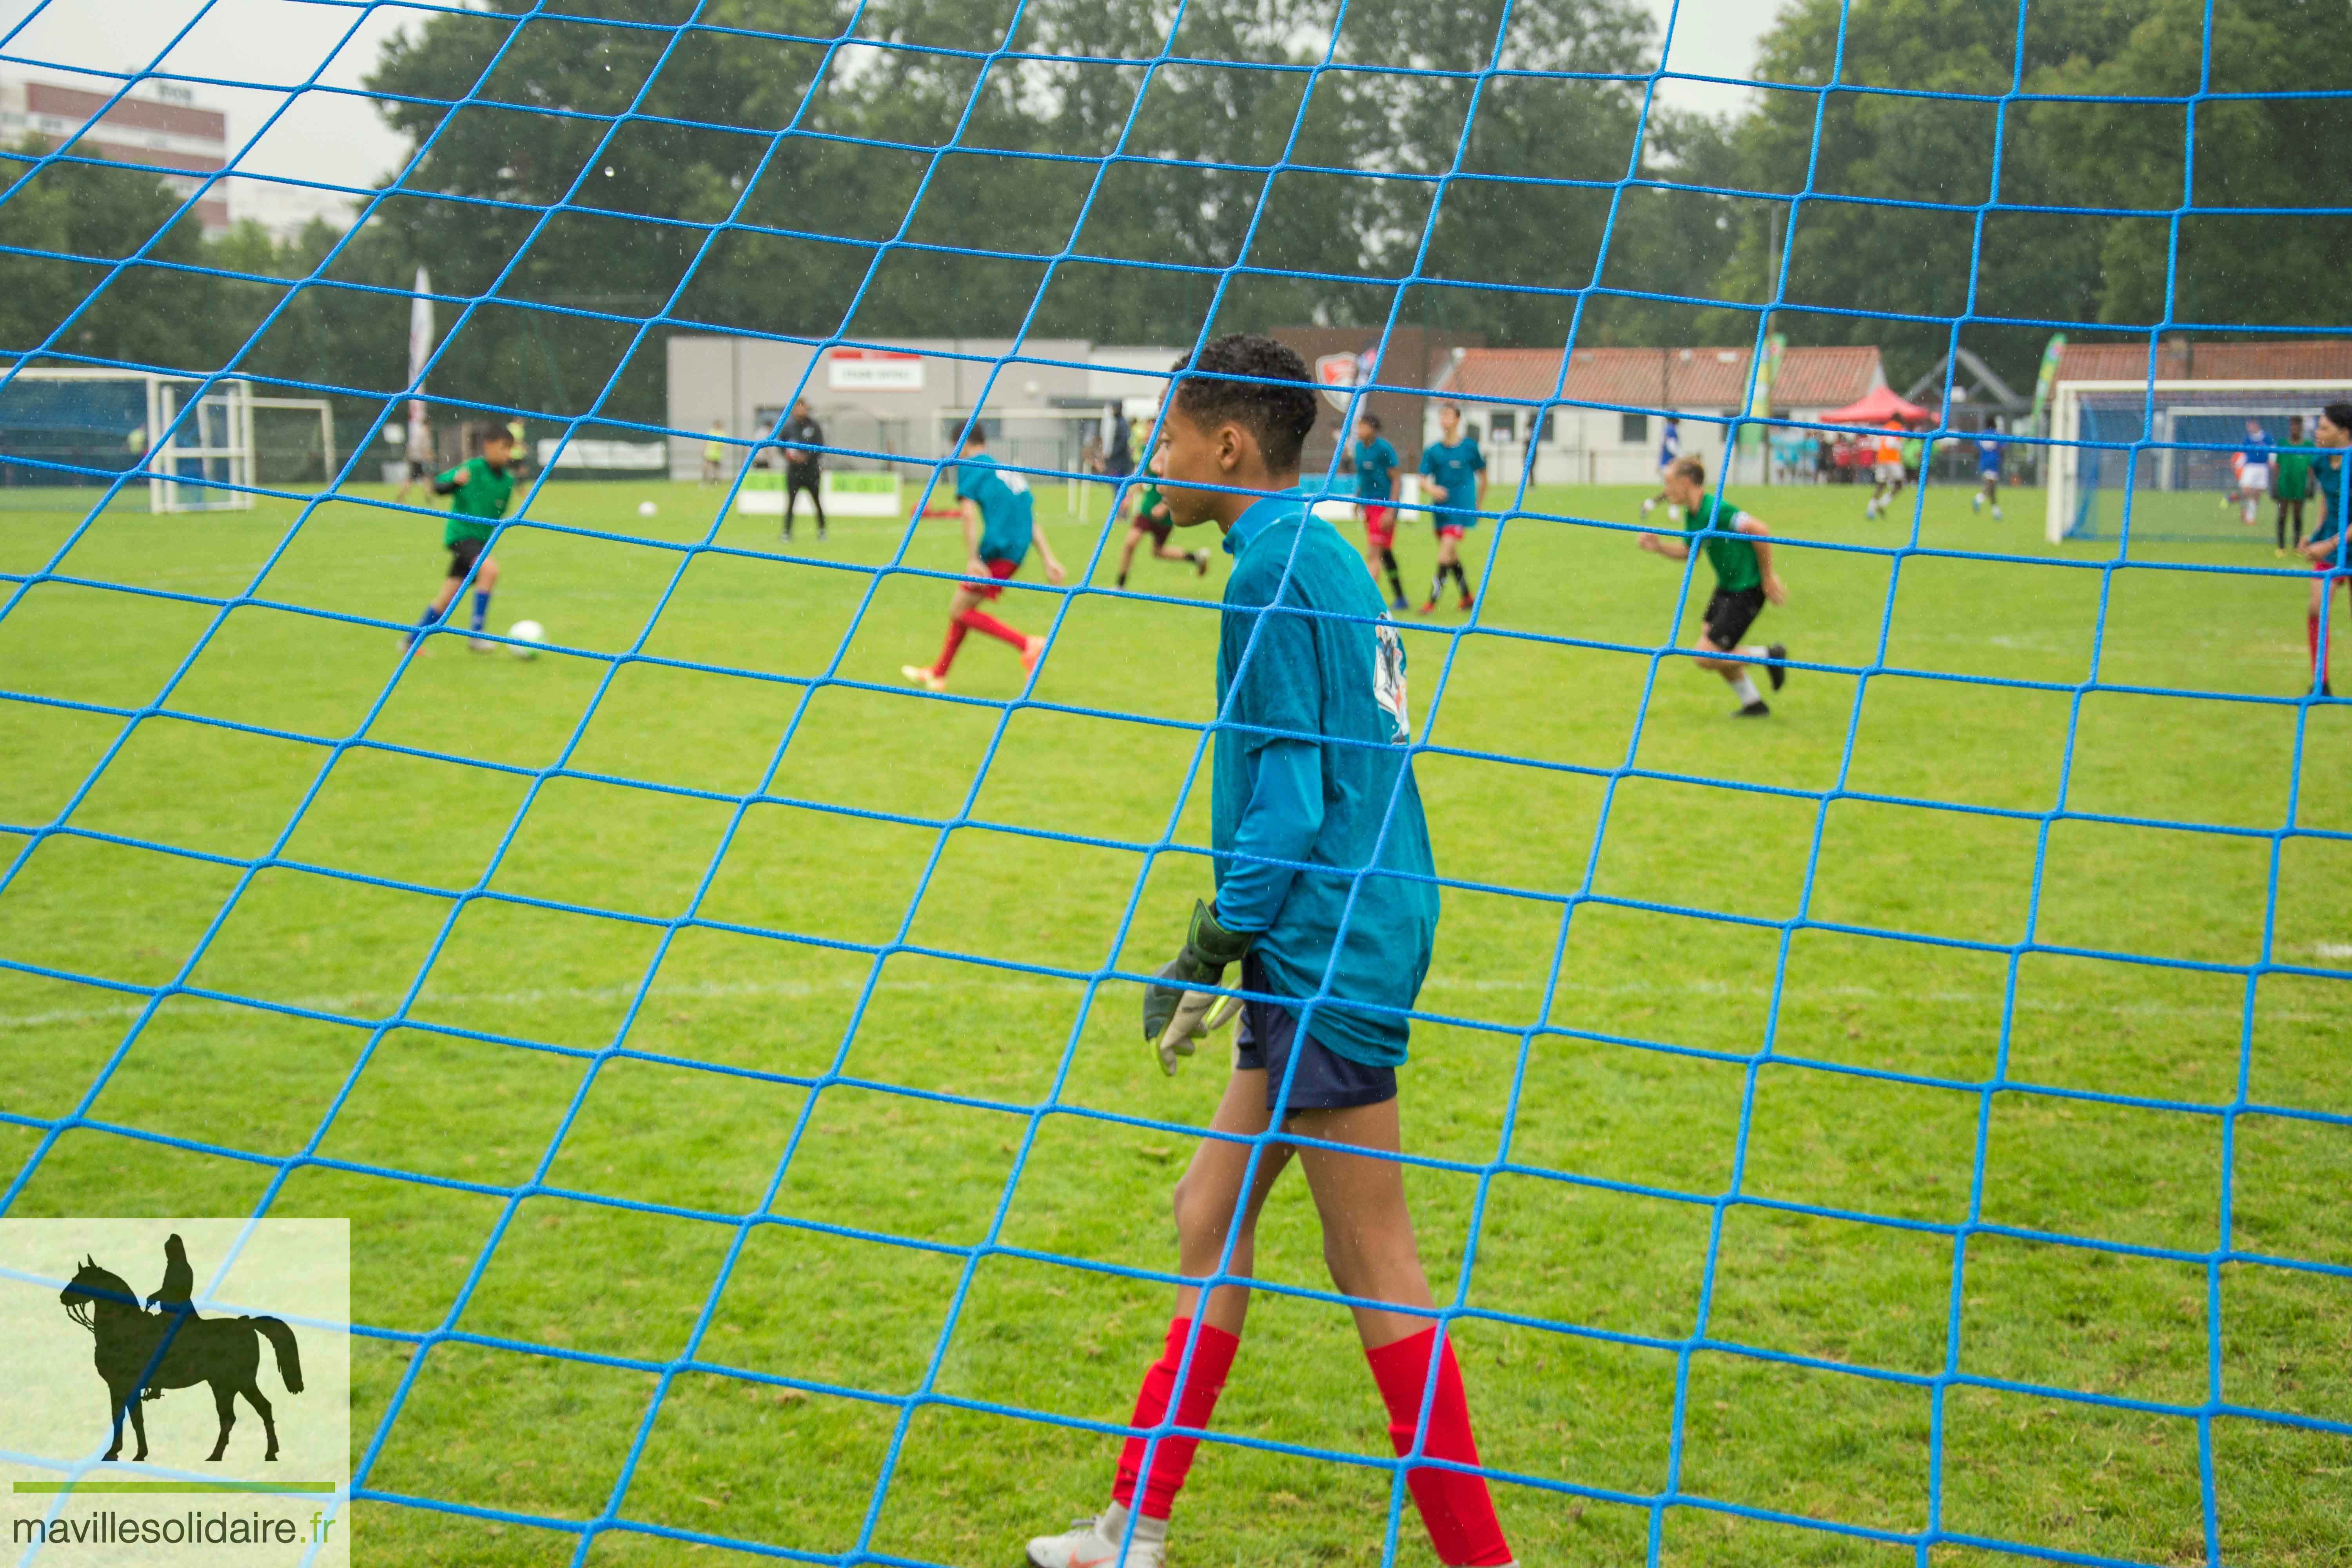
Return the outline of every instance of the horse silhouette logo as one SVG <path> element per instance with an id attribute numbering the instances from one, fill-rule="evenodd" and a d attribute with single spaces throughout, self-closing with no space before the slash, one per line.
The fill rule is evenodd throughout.
<path id="1" fill-rule="evenodd" d="M 70 1318 L 95 1337 L 94 1366 L 107 1385 L 112 1441 L 103 1458 L 115 1461 L 121 1454 L 126 1414 L 137 1436 L 136 1462 L 149 1458 L 142 1402 L 173 1389 L 209 1384 L 219 1421 L 218 1438 L 207 1459 L 222 1460 L 235 1421 L 235 1399 L 240 1394 L 264 1421 L 268 1461 L 279 1458 L 272 1405 L 258 1387 L 259 1342 L 266 1335 L 274 1349 L 279 1375 L 288 1392 L 299 1394 L 304 1386 L 293 1330 L 275 1317 L 203 1318 L 191 1306 L 194 1279 L 181 1238 L 176 1233 L 168 1239 L 163 1283 L 144 1303 L 128 1283 L 87 1256 L 58 1299 Z"/>

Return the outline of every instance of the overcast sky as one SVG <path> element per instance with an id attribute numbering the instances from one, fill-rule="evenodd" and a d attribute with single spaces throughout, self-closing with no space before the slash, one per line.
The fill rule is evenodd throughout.
<path id="1" fill-rule="evenodd" d="M 397 7 L 271 0 L 0 0 L 0 70 L 9 75 L 65 80 L 75 68 L 107 70 L 157 68 L 185 75 L 267 85 L 268 91 L 198 83 L 193 89 L 199 103 L 228 110 L 232 146 L 268 130 L 239 166 L 257 173 L 364 186 L 397 166 L 404 150 L 363 99 L 328 92 L 288 93 L 308 81 L 328 88 L 359 86 L 384 39 L 415 16 Z M 1670 68 L 1708 75 L 1744 76 L 1779 0 L 1684 0 L 1667 60 Z M 1670 103 L 1717 111 L 1736 107 L 1747 95 L 1739 89 L 1671 83 L 1662 93 Z M 1664 31 L 1670 0 L 1647 0 Z"/>

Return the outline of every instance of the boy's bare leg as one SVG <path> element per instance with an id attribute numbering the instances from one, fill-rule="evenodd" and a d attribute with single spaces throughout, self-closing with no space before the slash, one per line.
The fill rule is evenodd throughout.
<path id="1" fill-rule="evenodd" d="M 1433 1317 L 1407 1310 L 1434 1305 L 1418 1255 L 1402 1181 L 1403 1164 L 1376 1154 L 1395 1154 L 1402 1147 L 1397 1100 L 1368 1106 L 1301 1111 L 1286 1121 L 1286 1130 L 1307 1137 L 1375 1152 L 1362 1155 L 1315 1146 L 1297 1151 L 1320 1216 L 1326 1262 L 1336 1287 L 1344 1294 L 1383 1303 L 1351 1307 L 1361 1343 L 1370 1351 L 1421 1332 L 1433 1325 Z"/>
<path id="2" fill-rule="evenodd" d="M 1294 1152 L 1279 1142 L 1265 1145 L 1253 1178 L 1248 1175 L 1253 1145 L 1219 1139 L 1203 1139 L 1174 1191 L 1173 1205 L 1180 1239 L 1180 1271 L 1190 1278 L 1202 1278 L 1215 1271 L 1238 1208 L 1242 1227 L 1226 1267 L 1229 1273 L 1246 1277 L 1254 1266 L 1254 1229 L 1266 1196 Z M 1217 1131 L 1251 1136 L 1265 1132 L 1271 1124 L 1265 1107 L 1265 1073 L 1261 1069 L 1236 1069 L 1233 1073 L 1210 1125 Z M 1201 1289 L 1192 1286 L 1180 1287 L 1175 1316 L 1197 1318 L 1236 1337 L 1242 1332 L 1250 1295 L 1246 1286 L 1226 1285 L 1212 1289 L 1205 1314 L 1200 1309 Z M 1241 1205 L 1244 1180 L 1250 1182 L 1246 1206 Z"/>

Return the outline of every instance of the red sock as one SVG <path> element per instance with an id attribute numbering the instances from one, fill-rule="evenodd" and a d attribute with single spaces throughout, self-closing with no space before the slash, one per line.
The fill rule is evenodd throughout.
<path id="1" fill-rule="evenodd" d="M 1205 1430 L 1240 1343 L 1236 1336 L 1204 1323 L 1201 1328 L 1178 1407 L 1177 1424 Z M 1162 1356 L 1148 1370 L 1138 1395 L 1130 1425 L 1139 1427 L 1154 1426 L 1166 1417 L 1192 1320 L 1178 1317 L 1170 1325 Z M 1165 1521 L 1188 1473 L 1199 1439 L 1167 1436 L 1153 1449 L 1150 1475 L 1143 1480 L 1140 1515 Z M 1113 1498 L 1118 1504 L 1133 1508 L 1146 1439 L 1130 1436 L 1123 1447 Z"/>
<path id="2" fill-rule="evenodd" d="M 1440 1562 L 1454 1568 L 1469 1565 L 1490 1568 L 1513 1561 L 1483 1477 L 1453 1471 L 1416 1468 L 1407 1470 L 1407 1482 Z M 1412 1449 L 1436 1331 L 1433 1328 L 1365 1353 L 1391 1417 L 1389 1430 L 1395 1451 L 1402 1457 Z M 1479 1463 L 1463 1384 L 1450 1339 L 1439 1357 L 1439 1375 L 1422 1451 L 1426 1457 L 1475 1465 Z"/>
<path id="3" fill-rule="evenodd" d="M 950 621 L 940 655 L 930 673 L 936 678 L 945 679 L 967 632 L 965 625 L 959 618 Z"/>
<path id="4" fill-rule="evenodd" d="M 961 626 L 1004 641 L 1018 649 L 1026 650 L 1027 637 L 975 606 L 957 617 Z"/>

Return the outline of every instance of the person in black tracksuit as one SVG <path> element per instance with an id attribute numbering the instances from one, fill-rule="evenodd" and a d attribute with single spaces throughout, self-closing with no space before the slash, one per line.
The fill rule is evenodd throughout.
<path id="1" fill-rule="evenodd" d="M 824 542 L 827 525 L 820 494 L 820 449 L 824 442 L 824 433 L 804 399 L 795 404 L 790 415 L 776 432 L 776 438 L 784 450 L 787 496 L 781 536 L 787 541 L 791 540 L 798 494 L 804 489 L 809 493 L 815 514 L 818 542 Z"/>

